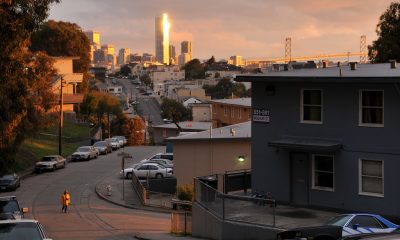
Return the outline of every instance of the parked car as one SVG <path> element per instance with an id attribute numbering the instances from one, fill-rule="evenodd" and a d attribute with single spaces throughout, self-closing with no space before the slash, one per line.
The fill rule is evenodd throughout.
<path id="1" fill-rule="evenodd" d="M 173 169 L 171 168 L 167 168 L 157 163 L 138 163 L 140 164 L 135 164 L 131 167 L 120 171 L 120 176 L 122 177 L 129 178 L 127 179 L 132 178 L 132 173 L 133 173 L 139 178 L 144 178 L 148 176 L 150 178 L 158 178 L 171 177 L 173 173 Z"/>
<path id="2" fill-rule="evenodd" d="M 31 219 L 23 219 L 21 220 L 10 220 L 0 221 L 0 239 L 5 240 L 16 240 L 14 239 L 23 240 L 27 239 L 32 240 L 51 240 L 47 235 L 44 230 L 42 226 L 37 220 Z"/>
<path id="3" fill-rule="evenodd" d="M 56 169 L 63 168 L 66 166 L 66 159 L 63 157 L 59 155 L 50 155 L 48 156 L 44 156 L 41 161 L 37 162 L 35 165 L 35 170 L 36 172 L 40 172 L 44 170 L 48 170 L 55 171 Z"/>
<path id="4" fill-rule="evenodd" d="M 121 146 L 119 140 L 115 138 L 108 138 L 104 140 L 108 142 L 109 142 L 109 143 L 112 148 L 112 150 L 118 150 Z"/>
<path id="5" fill-rule="evenodd" d="M 144 162 L 154 159 L 166 159 L 172 161 L 173 161 L 173 153 L 158 153 L 146 159 L 141 160 L 140 162 Z"/>
<path id="6" fill-rule="evenodd" d="M 15 191 L 19 186 L 20 188 L 20 180 L 19 176 L 15 173 L 10 174 L 4 175 L 0 177 L 0 190 L 3 191 L 13 190 Z"/>
<path id="7" fill-rule="evenodd" d="M 85 160 L 89 160 L 93 158 L 97 158 L 99 154 L 97 150 L 92 146 L 81 146 L 71 155 L 71 159 L 74 161 Z"/>
<path id="8" fill-rule="evenodd" d="M 107 141 L 98 141 L 94 143 L 93 146 L 99 153 L 100 154 L 107 154 L 112 152 L 112 148 L 110 144 L 107 143 Z"/>
<path id="9" fill-rule="evenodd" d="M 339 239 L 346 236 L 357 235 L 365 233 L 374 233 L 391 232 L 400 227 L 379 215 L 374 214 L 360 213 L 356 214 L 345 214 L 336 216 L 331 219 L 322 226 L 299 228 L 292 229 L 284 232 L 278 233 L 277 238 L 280 239 L 298 239 L 303 238 L 308 239 L 312 238 L 313 239 Z M 339 231 L 336 230 L 339 228 Z"/>
<path id="10" fill-rule="evenodd" d="M 116 136 L 112 137 L 115 138 L 119 140 L 121 146 L 126 146 L 127 142 L 127 140 L 125 136 Z"/>
<path id="11" fill-rule="evenodd" d="M 167 159 L 153 159 L 145 161 L 145 163 L 157 163 L 167 168 L 173 168 L 173 162 Z"/>
<path id="12" fill-rule="evenodd" d="M 22 219 L 24 215 L 24 213 L 28 213 L 28 208 L 20 208 L 19 202 L 15 196 L 6 196 L 4 197 L 0 197 L 0 216 L 2 220 L 7 219 Z M 0 239 L 2 239 L 1 236 Z"/>
<path id="13" fill-rule="evenodd" d="M 400 228 L 397 228 L 397 229 L 389 233 L 375 233 L 363 234 L 345 237 L 341 239 L 345 240 L 365 240 L 363 239 L 372 240 L 396 240 L 400 239 Z"/>

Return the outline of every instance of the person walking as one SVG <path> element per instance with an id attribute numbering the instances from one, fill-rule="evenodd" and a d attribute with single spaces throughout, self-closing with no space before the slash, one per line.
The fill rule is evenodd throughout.
<path id="1" fill-rule="evenodd" d="M 62 212 L 67 213 L 67 209 L 70 203 L 70 196 L 67 190 L 65 190 L 61 197 L 62 211 Z"/>

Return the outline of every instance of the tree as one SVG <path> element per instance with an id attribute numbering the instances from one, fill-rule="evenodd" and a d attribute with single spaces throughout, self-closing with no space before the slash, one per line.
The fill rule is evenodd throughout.
<path id="1" fill-rule="evenodd" d="M 124 136 L 127 136 L 127 144 L 130 146 L 139 146 L 144 144 L 145 125 L 143 121 L 140 117 L 135 117 L 130 119 L 129 119 L 124 126 L 125 132 Z"/>
<path id="2" fill-rule="evenodd" d="M 194 79 L 204 79 L 205 77 L 205 69 L 203 65 L 203 64 L 200 63 L 199 59 L 194 59 L 185 64 L 186 65 L 182 68 L 185 70 L 185 78 L 189 80 Z"/>
<path id="3" fill-rule="evenodd" d="M 243 83 L 235 83 L 230 80 L 231 79 L 225 78 L 219 81 L 216 86 L 203 85 L 203 89 L 205 90 L 206 94 L 212 97 L 212 99 L 222 99 L 234 97 L 248 97 L 250 96 Z"/>
<path id="4" fill-rule="evenodd" d="M 39 30 L 32 35 L 30 49 L 33 51 L 44 51 L 51 56 L 66 56 L 79 57 L 79 59 L 75 60 L 73 64 L 74 72 L 83 73 L 83 79 L 82 84 L 78 85 L 79 91 L 85 94 L 88 90 L 88 78 L 89 80 L 88 72 L 90 65 L 90 44 L 89 40 L 78 25 L 74 23 L 50 20 L 42 25 Z"/>
<path id="5" fill-rule="evenodd" d="M 192 119 L 192 115 L 190 110 L 185 107 L 181 103 L 171 99 L 165 98 L 164 99 L 161 105 L 161 107 L 162 115 L 161 113 L 162 118 L 166 118 L 172 120 L 175 125 L 177 126 L 179 131 L 181 131 L 181 129 L 179 125 L 178 126 L 178 122 L 183 121 L 191 120 Z"/>
<path id="6" fill-rule="evenodd" d="M 120 70 L 120 74 L 124 76 L 129 76 L 131 74 L 131 70 L 128 65 L 124 65 L 122 66 L 121 66 Z"/>
<path id="7" fill-rule="evenodd" d="M 12 169 L 15 163 L 15 155 L 18 148 L 26 136 L 33 134 L 43 127 L 48 122 L 45 121 L 46 113 L 54 105 L 54 96 L 51 90 L 50 81 L 55 72 L 53 68 L 52 60 L 44 54 L 40 52 L 34 55 L 27 50 L 31 33 L 37 29 L 43 21 L 47 18 L 50 4 L 54 2 L 59 2 L 56 0 L 16 0 L 12 1 L 0 1 L 0 104 L 0 175 Z"/>
<path id="8" fill-rule="evenodd" d="M 140 80 L 144 85 L 149 86 L 151 85 L 151 79 L 148 74 L 143 74 L 145 75 L 140 76 Z"/>
<path id="9" fill-rule="evenodd" d="M 394 1 L 380 17 L 378 25 L 377 23 L 376 31 L 378 38 L 377 40 L 373 41 L 372 45 L 368 46 L 368 52 L 369 58 L 373 63 L 377 63 L 388 62 L 389 60 L 393 60 L 400 61 L 400 3 Z"/>
<path id="10" fill-rule="evenodd" d="M 214 63 L 215 65 L 216 60 L 215 62 L 215 57 L 213 56 L 205 62 L 206 66 L 209 67 L 213 65 Z"/>

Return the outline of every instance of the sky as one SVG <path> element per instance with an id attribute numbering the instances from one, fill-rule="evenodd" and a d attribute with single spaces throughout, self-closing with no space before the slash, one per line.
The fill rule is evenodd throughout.
<path id="1" fill-rule="evenodd" d="M 193 58 L 207 59 L 214 55 L 218 59 L 226 59 L 234 55 L 239 55 L 246 59 L 284 57 L 285 51 L 285 37 L 292 37 L 292 56 L 355 52 L 360 52 L 360 35 L 366 35 L 368 46 L 377 38 L 375 30 L 380 16 L 387 8 L 392 0 L 63 0 L 58 4 L 52 4 L 49 19 L 72 22 L 77 24 L 84 30 L 95 30 L 101 33 L 101 44 L 114 44 L 116 52 L 121 48 L 126 47 L 130 48 L 132 53 L 155 53 L 155 17 L 167 12 L 171 24 L 170 43 L 176 47 L 177 54 L 181 52 L 180 43 L 185 40 L 192 41 Z"/>

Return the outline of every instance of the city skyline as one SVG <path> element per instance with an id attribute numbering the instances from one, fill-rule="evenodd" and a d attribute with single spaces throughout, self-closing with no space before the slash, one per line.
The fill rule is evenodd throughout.
<path id="1" fill-rule="evenodd" d="M 360 35 L 367 35 L 367 45 L 376 39 L 375 29 L 381 15 L 387 8 L 391 1 L 387 0 L 378 1 L 372 0 L 356 0 L 349 2 L 342 0 L 334 1 L 322 0 L 317 2 L 312 0 L 286 1 L 284 3 L 275 1 L 255 0 L 250 2 L 239 0 L 223 0 L 216 2 L 207 0 L 188 3 L 182 0 L 162 1 L 157 0 L 147 1 L 125 1 L 121 0 L 112 2 L 88 0 L 82 2 L 75 0 L 68 0 L 52 6 L 51 13 L 49 19 L 61 20 L 77 23 L 84 31 L 91 30 L 99 31 L 102 36 L 102 43 L 111 43 L 117 48 L 131 48 L 132 52 L 147 53 L 155 54 L 154 43 L 155 39 L 154 28 L 154 18 L 166 12 L 171 23 L 170 44 L 177 46 L 183 41 L 191 41 L 196 45 L 193 58 L 207 59 L 213 55 L 218 59 L 227 59 L 233 55 L 239 55 L 246 59 L 268 57 L 282 57 L 284 53 L 285 37 L 292 37 L 292 56 L 321 54 L 322 53 L 355 52 L 359 51 Z"/>

